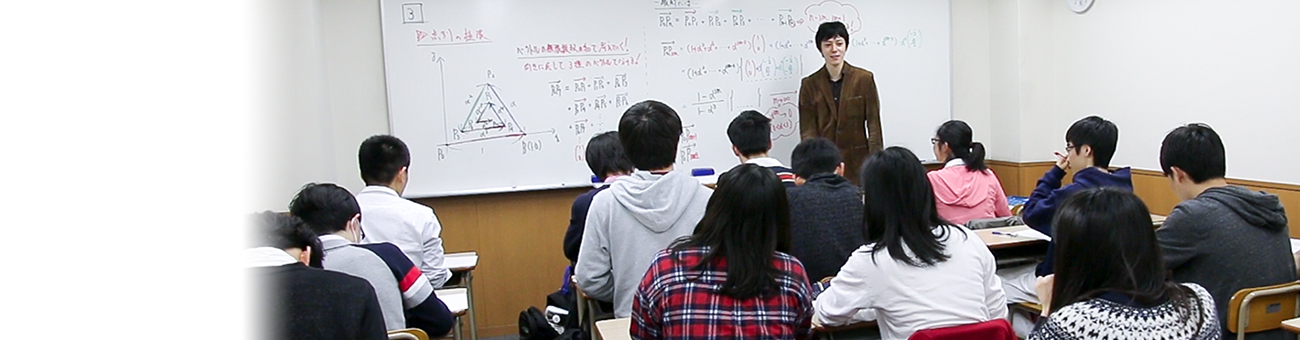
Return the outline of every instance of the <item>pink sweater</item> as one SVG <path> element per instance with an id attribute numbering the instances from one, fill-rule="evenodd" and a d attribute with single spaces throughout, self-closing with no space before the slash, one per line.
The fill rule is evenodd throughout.
<path id="1" fill-rule="evenodd" d="M 969 220 L 1010 216 L 1011 214 L 1007 199 L 999 180 L 992 171 L 987 169 L 975 172 L 970 171 L 962 164 L 952 164 L 942 169 L 932 171 L 927 174 L 934 190 L 936 201 L 936 207 L 940 216 L 953 223 L 965 225 Z"/>

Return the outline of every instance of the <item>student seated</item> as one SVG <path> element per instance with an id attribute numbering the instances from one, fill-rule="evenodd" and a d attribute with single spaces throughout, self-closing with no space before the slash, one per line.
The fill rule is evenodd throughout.
<path id="1" fill-rule="evenodd" d="M 325 269 L 344 273 L 366 279 L 375 290 L 388 330 L 418 328 L 433 336 L 446 334 L 451 330 L 454 320 L 449 310 L 434 294 L 434 289 L 415 265 L 392 243 L 356 244 L 364 235 L 361 225 L 360 207 L 352 195 L 345 189 L 336 185 L 310 183 L 303 187 L 289 205 L 291 214 L 305 221 L 319 238 L 325 258 L 323 264 Z"/>
<path id="2" fill-rule="evenodd" d="M 770 125 L 771 119 L 754 110 L 745 110 L 732 120 L 727 129 L 727 134 L 732 144 L 732 151 L 743 163 L 760 165 L 774 172 L 787 188 L 795 186 L 795 177 L 791 169 L 786 167 L 775 158 L 769 157 L 768 153 L 772 147 L 771 138 L 771 129 Z"/>
<path id="3" fill-rule="evenodd" d="M 1003 188 L 998 178 L 985 164 L 985 149 L 981 142 L 972 142 L 972 130 L 965 122 L 958 120 L 950 120 L 940 126 L 931 140 L 935 157 L 946 162 L 943 169 L 931 171 L 927 175 L 934 189 L 937 202 L 937 209 L 941 217 L 956 224 L 965 225 L 969 220 L 1012 216 Z"/>
<path id="4" fill-rule="evenodd" d="M 598 186 L 576 198 L 572 205 L 570 222 L 563 241 L 564 253 L 571 263 L 576 263 L 583 235 L 588 210 L 595 195 L 607 188 L 616 179 L 631 173 L 635 170 L 631 162 L 626 157 L 616 131 L 610 131 L 593 136 L 589 141 L 585 150 L 586 162 L 591 170 L 605 185 Z"/>
<path id="5" fill-rule="evenodd" d="M 789 249 L 789 214 L 783 185 L 772 172 L 754 164 L 742 164 L 721 175 L 715 192 L 708 201 L 705 215 L 692 235 L 659 252 L 641 280 L 633 304 L 631 336 L 638 339 L 709 339 L 718 338 L 805 339 L 811 334 L 812 295 L 808 279 L 800 262 L 785 252 Z"/>
<path id="6" fill-rule="evenodd" d="M 804 140 L 795 147 L 792 154 L 792 163 L 799 186 L 787 189 L 790 213 L 790 233 L 791 245 L 790 254 L 799 259 L 813 281 L 835 275 L 848 259 L 850 254 L 865 243 L 862 225 L 862 195 L 860 189 L 843 176 L 844 167 L 839 149 L 828 139 L 818 137 Z"/>
<path id="7" fill-rule="evenodd" d="M 1114 187 L 1129 191 L 1133 188 L 1130 169 L 1126 167 L 1112 172 L 1108 168 L 1117 145 L 1118 129 L 1115 124 L 1096 116 L 1089 116 L 1073 123 L 1066 133 L 1066 153 L 1056 152 L 1057 162 L 1037 183 L 1022 211 L 1023 219 L 1027 225 L 1048 236 L 1052 235 L 1051 220 L 1061 202 L 1073 193 L 1089 188 L 1104 187 Z M 1037 277 L 1052 274 L 1055 242 L 1049 242 L 1046 259 L 1037 265 L 1020 266 L 999 270 L 998 275 L 1002 278 L 1008 301 L 1014 303 L 1023 302 L 1040 303 L 1034 288 Z M 1068 169 L 1076 169 L 1072 183 L 1062 187 L 1061 182 Z"/>
<path id="8" fill-rule="evenodd" d="M 1215 308 L 1215 301 L 1205 289 L 1194 283 L 1179 284 L 1167 279 L 1149 214 L 1143 202 L 1129 191 L 1116 188 L 1093 188 L 1076 193 L 1058 205 L 1055 228 L 1056 256 L 1055 273 L 1039 280 L 1038 294 L 1043 300 L 1043 314 L 1045 317 L 1027 339 L 1221 339 Z"/>
<path id="9" fill-rule="evenodd" d="M 1180 203 L 1176 206 L 1155 234 L 1163 254 L 1166 268 L 1172 271 L 1172 278 L 1179 282 L 1197 283 L 1209 291 L 1216 302 L 1221 319 L 1226 318 L 1229 299 L 1240 289 L 1274 285 L 1296 280 L 1295 265 L 1291 252 L 1286 213 L 1277 196 L 1228 184 L 1224 177 L 1226 173 L 1225 148 L 1218 134 L 1207 125 L 1191 124 L 1174 129 L 1164 139 L 1160 153 L 1161 167 Z M 1247 334 L 1246 339 L 1291 339 L 1294 335 L 1281 329 Z M 1226 327 L 1226 320 L 1220 324 L 1224 331 L 1224 338 L 1235 337 Z"/>
<path id="10" fill-rule="evenodd" d="M 441 226 L 432 209 L 401 197 L 409 179 L 410 151 L 399 138 L 387 135 L 376 135 L 365 140 L 360 147 L 358 155 L 360 171 L 366 186 L 355 197 L 365 218 L 362 225 L 369 233 L 364 241 L 370 243 L 387 242 L 398 246 L 411 261 L 417 264 L 427 279 L 435 288 L 443 286 L 451 277 L 451 272 L 444 264 L 443 242 L 440 236 Z"/>
<path id="11" fill-rule="evenodd" d="M 252 248 L 246 249 L 243 254 L 246 267 L 252 268 L 252 276 L 262 285 L 260 309 L 263 318 L 259 329 L 270 334 L 260 334 L 263 339 L 340 339 L 387 339 L 383 315 L 373 288 L 367 281 L 347 274 L 319 269 L 321 256 L 319 242 L 309 227 L 297 217 L 268 211 L 252 215 Z"/>
<path id="12" fill-rule="evenodd" d="M 978 323 L 1007 316 L 1006 300 L 996 273 L 995 259 L 983 241 L 972 231 L 944 220 L 937 214 L 933 192 L 919 159 L 908 150 L 900 147 L 891 147 L 873 155 L 863 164 L 860 178 L 864 191 L 864 224 L 867 244 L 855 251 L 827 288 L 814 302 L 817 322 L 829 326 L 840 325 L 860 320 L 878 319 L 883 339 L 905 339 L 920 330 Z"/>
<path id="13" fill-rule="evenodd" d="M 619 120 L 618 135 L 627 157 L 638 170 L 611 184 L 610 188 L 595 194 L 589 209 L 574 275 L 579 287 L 595 300 L 613 301 L 615 317 L 631 316 L 632 299 L 640 279 L 649 267 L 655 254 L 680 237 L 690 235 L 703 215 L 711 190 L 704 186 L 687 171 L 674 171 L 678 143 L 682 130 L 681 120 L 672 108 L 660 102 L 648 100 L 630 106 Z"/>

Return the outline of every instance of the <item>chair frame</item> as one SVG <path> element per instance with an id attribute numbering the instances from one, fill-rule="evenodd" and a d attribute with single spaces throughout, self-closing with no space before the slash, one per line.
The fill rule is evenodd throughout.
<path id="1" fill-rule="evenodd" d="M 1288 294 L 1295 294 L 1292 316 L 1286 319 L 1300 317 L 1300 281 L 1294 281 L 1272 286 L 1243 289 L 1234 294 L 1229 303 L 1228 314 L 1228 329 L 1237 334 L 1237 340 L 1244 340 L 1245 336 L 1250 325 L 1250 308 L 1253 301 L 1260 298 Z M 1281 327 L 1280 323 L 1274 327 L 1255 330 L 1254 332 L 1276 329 Z"/>

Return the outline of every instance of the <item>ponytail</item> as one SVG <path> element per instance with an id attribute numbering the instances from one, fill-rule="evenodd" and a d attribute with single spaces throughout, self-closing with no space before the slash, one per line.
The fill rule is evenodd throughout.
<path id="1" fill-rule="evenodd" d="M 969 171 L 981 171 L 987 169 L 987 166 L 985 162 L 985 149 L 981 142 L 972 142 L 970 148 L 970 150 L 965 157 L 962 158 L 966 166 Z"/>
<path id="2" fill-rule="evenodd" d="M 969 171 L 981 171 L 987 169 L 985 158 L 986 152 L 982 143 L 976 142 L 972 143 L 972 132 L 969 126 L 965 122 L 958 120 L 951 120 L 941 125 L 935 134 L 941 142 L 946 143 L 951 151 L 949 159 L 954 158 L 961 158 Z"/>

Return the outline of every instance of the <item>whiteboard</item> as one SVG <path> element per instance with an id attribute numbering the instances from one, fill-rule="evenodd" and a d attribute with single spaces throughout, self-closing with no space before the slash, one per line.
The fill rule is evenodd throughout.
<path id="1" fill-rule="evenodd" d="M 818 23 L 839 20 L 849 27 L 851 40 L 846 61 L 874 72 L 880 95 L 884 141 L 926 155 L 934 128 L 951 117 L 950 6 L 948 0 L 837 0 L 802 2 L 763 0 L 679 0 L 449 1 L 383 0 L 381 4 L 383 46 L 391 133 L 405 141 L 411 150 L 410 180 L 404 194 L 410 198 L 588 186 L 592 175 L 583 160 L 585 143 L 596 133 L 617 130 L 617 121 L 628 106 L 650 98 L 672 105 L 684 123 L 676 168 L 712 168 L 719 173 L 739 163 L 724 130 L 741 110 L 758 110 L 773 118 L 773 156 L 787 164 L 799 137 L 797 105 L 800 79 L 820 69 L 823 63 L 813 39 Z"/>

